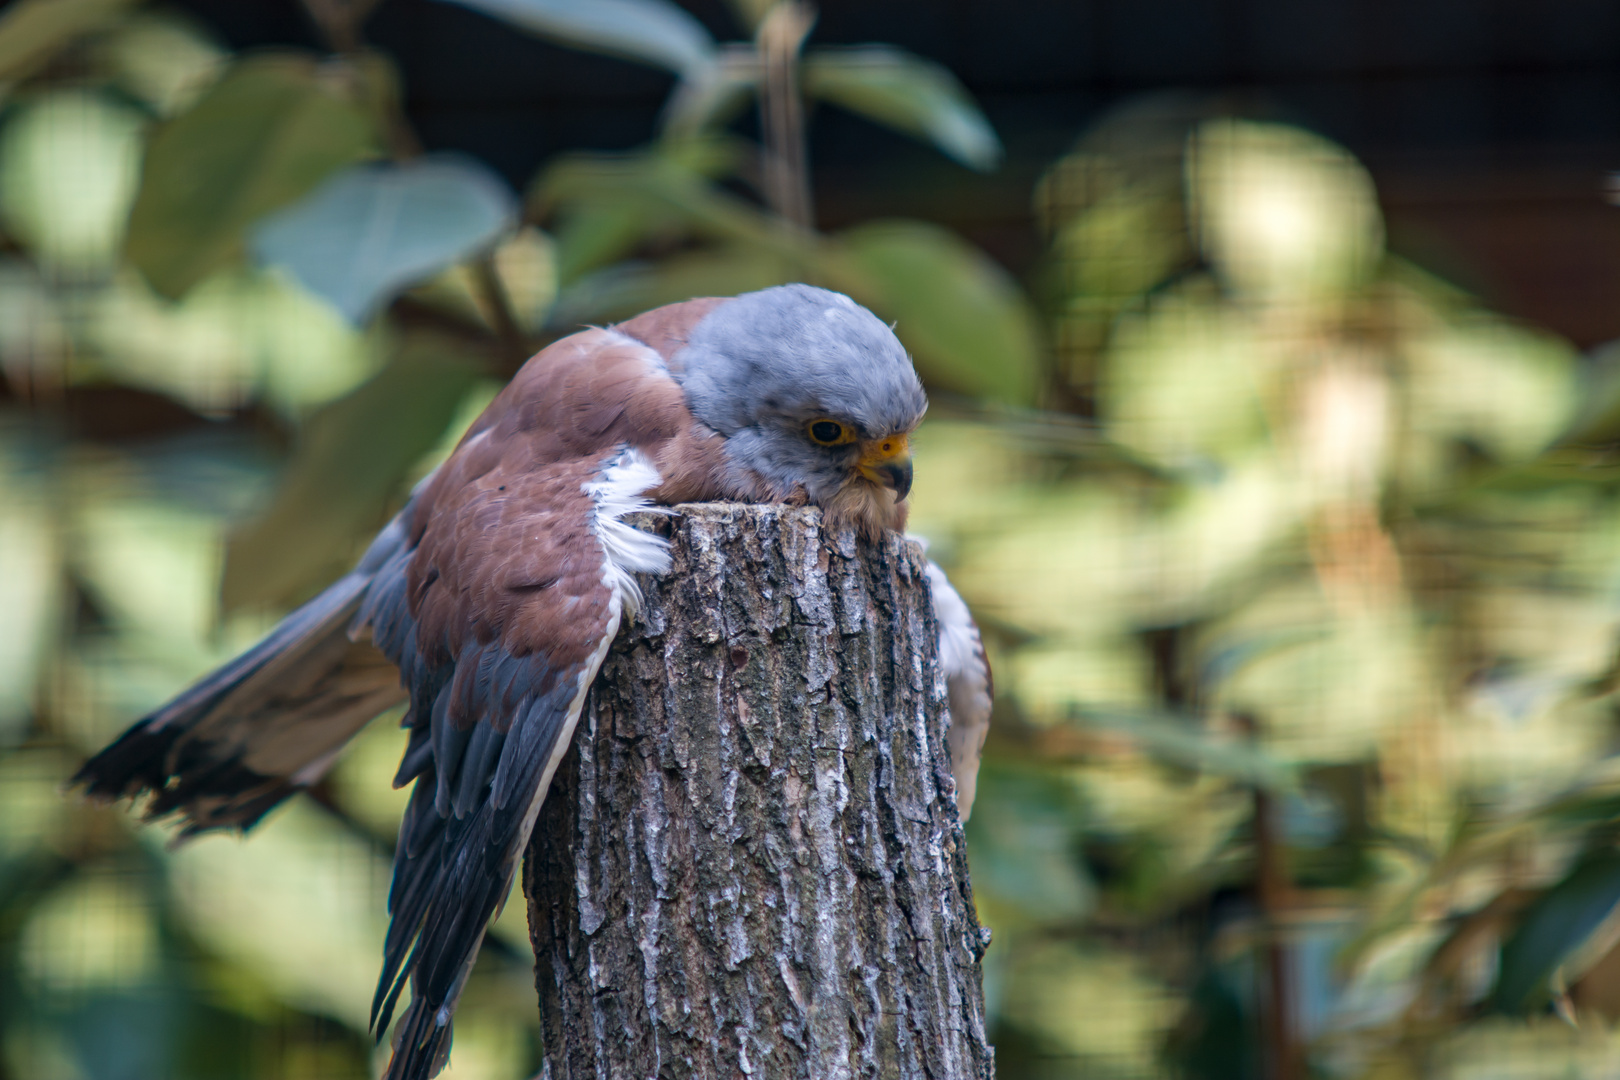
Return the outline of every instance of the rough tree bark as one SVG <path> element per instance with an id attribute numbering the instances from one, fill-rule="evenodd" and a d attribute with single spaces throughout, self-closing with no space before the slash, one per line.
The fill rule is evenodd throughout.
<path id="1" fill-rule="evenodd" d="M 658 523 L 673 538 L 673 572 L 646 586 L 646 603 L 610 651 L 533 835 L 524 874 L 550 1080 L 673 1078 L 991 1078 L 994 1054 L 986 1039 L 980 964 L 987 938 L 975 916 L 962 833 L 951 797 L 945 690 L 936 657 L 936 629 L 917 547 L 898 538 L 870 544 L 848 531 L 826 533 L 814 507 L 690 505 Z"/>

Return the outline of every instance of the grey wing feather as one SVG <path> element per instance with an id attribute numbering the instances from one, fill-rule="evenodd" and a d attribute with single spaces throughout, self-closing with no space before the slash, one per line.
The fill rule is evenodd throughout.
<path id="1" fill-rule="evenodd" d="M 395 784 L 417 784 L 401 826 L 389 899 L 390 922 L 382 970 L 372 1006 L 372 1025 L 381 1037 L 407 983 L 413 996 L 397 1027 L 388 1078 L 429 1077 L 444 1064 L 451 1042 L 450 1018 L 490 921 L 506 898 L 546 779 L 562 753 L 600 659 L 554 671 L 540 654 L 516 658 L 495 642 L 468 644 L 452 662 L 435 667 L 415 650 L 417 627 L 404 601 L 406 560 L 397 560 L 380 570 L 376 588 L 356 617 L 356 630 L 367 630 L 399 665 L 413 705 L 404 722 L 411 735 Z M 604 637 L 617 627 L 603 626 Z"/>

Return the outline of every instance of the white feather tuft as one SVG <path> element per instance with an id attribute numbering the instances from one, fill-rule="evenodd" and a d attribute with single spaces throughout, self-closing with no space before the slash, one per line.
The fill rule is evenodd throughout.
<path id="1" fill-rule="evenodd" d="M 979 635 L 968 608 L 938 565 L 930 560 L 926 562 L 925 571 L 932 595 L 939 632 L 939 656 L 946 677 L 951 678 L 969 671 L 972 666 L 978 663 Z"/>
<path id="2" fill-rule="evenodd" d="M 620 519 L 634 512 L 671 513 L 667 507 L 657 506 L 644 497 L 644 493 L 662 483 L 661 474 L 645 454 L 634 448 L 627 448 L 609 464 L 597 480 L 582 485 L 582 489 L 595 503 L 591 525 L 605 556 L 603 581 L 631 615 L 640 607 L 642 595 L 634 575 L 638 573 L 666 573 L 670 568 L 669 544 L 663 538 L 634 529 Z"/>

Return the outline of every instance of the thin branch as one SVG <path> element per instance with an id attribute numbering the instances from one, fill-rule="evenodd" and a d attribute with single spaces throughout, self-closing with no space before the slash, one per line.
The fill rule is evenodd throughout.
<path id="1" fill-rule="evenodd" d="M 1263 998 L 1262 1026 L 1268 1050 L 1270 1080 L 1304 1080 L 1306 1070 L 1297 1032 L 1296 1005 L 1298 1001 L 1284 923 L 1292 900 L 1292 887 L 1289 881 L 1278 826 L 1278 811 L 1271 793 L 1258 785 L 1253 792 L 1253 836 L 1256 853 L 1254 894 L 1263 919 L 1267 995 Z M 1257 741 L 1259 730 L 1258 720 L 1249 714 L 1233 717 Z"/>
<path id="2" fill-rule="evenodd" d="M 493 253 L 488 253 L 470 262 L 475 287 L 485 305 L 497 338 L 504 369 L 514 375 L 532 353 L 527 336 L 518 323 L 505 286 L 500 277 Z"/>
<path id="3" fill-rule="evenodd" d="M 358 50 L 361 40 L 360 30 L 366 20 L 382 0 L 303 0 L 303 6 L 320 32 L 325 43 L 332 52 L 339 54 L 349 54 Z"/>
<path id="4" fill-rule="evenodd" d="M 815 20 L 815 9 L 800 0 L 784 0 L 772 7 L 761 21 L 756 40 L 762 68 L 759 103 L 764 142 L 762 154 L 765 195 L 770 206 L 785 221 L 800 230 L 809 231 L 814 227 L 805 145 L 804 117 L 798 77 L 799 52 Z"/>

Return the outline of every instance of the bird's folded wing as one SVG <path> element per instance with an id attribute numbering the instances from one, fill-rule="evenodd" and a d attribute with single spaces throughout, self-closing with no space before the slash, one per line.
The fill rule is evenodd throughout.
<path id="1" fill-rule="evenodd" d="M 642 493 L 659 484 L 659 473 L 629 440 L 634 403 L 621 407 L 599 386 L 575 398 L 583 407 L 564 417 L 535 416 L 530 402 L 565 410 L 571 400 L 564 385 L 528 395 L 515 383 L 418 497 L 412 540 L 377 574 L 355 619 L 354 633 L 366 634 L 397 667 L 410 698 L 408 745 L 395 784 L 416 783 L 400 832 L 389 903 L 392 921 L 372 1016 L 380 1034 L 408 981 L 414 998 L 399 1023 L 389 1078 L 416 1080 L 433 1075 L 449 1050 L 449 1020 L 488 923 L 504 899 L 555 768 L 566 750 L 587 692 L 625 612 L 638 598 L 634 573 L 667 569 L 665 543 L 620 522 L 622 514 L 648 508 Z M 600 338 L 591 377 L 614 378 L 615 343 Z M 629 383 L 650 370 L 641 356 L 628 356 L 619 377 Z"/>

